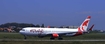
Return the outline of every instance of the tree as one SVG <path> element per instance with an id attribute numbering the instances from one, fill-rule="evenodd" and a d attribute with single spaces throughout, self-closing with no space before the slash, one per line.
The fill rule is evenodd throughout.
<path id="1" fill-rule="evenodd" d="M 34 26 L 36 27 L 40 27 L 40 25 L 38 24 L 36 25 Z"/>
<path id="2" fill-rule="evenodd" d="M 44 27 L 44 24 L 42 24 L 41 27 Z"/>
<path id="3" fill-rule="evenodd" d="M 17 31 L 15 32 L 19 32 L 22 28 L 27 27 L 35 27 L 35 25 L 33 24 L 24 23 L 20 23 L 12 22 L 13 23 L 9 23 L 1 24 L 0 27 L 3 28 L 10 28 L 11 26 L 11 29 Z"/>

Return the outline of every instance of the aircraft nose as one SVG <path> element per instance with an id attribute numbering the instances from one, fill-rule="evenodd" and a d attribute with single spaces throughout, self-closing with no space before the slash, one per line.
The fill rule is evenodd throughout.
<path id="1" fill-rule="evenodd" d="M 20 34 L 24 34 L 24 31 L 20 30 L 19 32 Z"/>

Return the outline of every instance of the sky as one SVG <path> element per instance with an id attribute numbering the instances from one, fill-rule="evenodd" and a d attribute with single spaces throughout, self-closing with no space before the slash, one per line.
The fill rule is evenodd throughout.
<path id="1" fill-rule="evenodd" d="M 73 25 L 75 26 L 79 26 L 84 20 L 87 16 L 91 16 L 92 17 L 89 25 L 90 27 L 93 24 L 95 24 L 95 27 L 93 28 L 98 29 L 103 29 L 104 31 L 105 27 L 105 0 L 0 0 L 0 24 L 8 23 L 8 22 L 12 23 L 10 22 L 25 23 L 39 24 L 43 24 L 43 23 L 47 26 L 73 26 Z"/>

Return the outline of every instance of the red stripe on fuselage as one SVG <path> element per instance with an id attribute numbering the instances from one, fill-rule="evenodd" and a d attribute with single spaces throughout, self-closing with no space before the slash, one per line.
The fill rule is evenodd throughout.
<path id="1" fill-rule="evenodd" d="M 83 34 L 79 26 L 78 31 L 74 36 L 82 35 Z"/>

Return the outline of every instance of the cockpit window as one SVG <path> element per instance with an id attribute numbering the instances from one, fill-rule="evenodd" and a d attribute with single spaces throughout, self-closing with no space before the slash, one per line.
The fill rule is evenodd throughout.
<path id="1" fill-rule="evenodd" d="M 22 29 L 22 31 L 25 31 L 25 29 Z"/>

